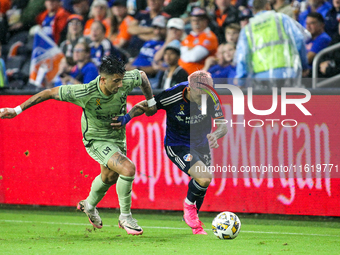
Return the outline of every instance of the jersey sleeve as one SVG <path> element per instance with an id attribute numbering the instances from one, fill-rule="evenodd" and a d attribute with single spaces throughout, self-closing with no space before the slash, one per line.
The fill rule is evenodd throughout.
<path id="1" fill-rule="evenodd" d="M 138 69 L 133 69 L 135 70 L 125 72 L 125 74 L 123 80 L 123 86 L 127 88 L 127 90 L 131 91 L 136 87 L 140 87 L 142 83 L 142 80 L 141 75 Z"/>
<path id="2" fill-rule="evenodd" d="M 164 91 L 160 93 L 154 97 L 156 102 L 157 109 L 164 109 L 164 107 L 161 101 L 162 99 L 166 98 L 165 95 L 166 92 Z"/>
<path id="3" fill-rule="evenodd" d="M 80 84 L 78 85 L 63 85 L 59 87 L 59 96 L 61 101 L 69 102 L 77 105 L 83 108 L 85 107 L 86 100 L 87 96 L 83 96 L 89 93 L 88 88 L 85 84 Z"/>

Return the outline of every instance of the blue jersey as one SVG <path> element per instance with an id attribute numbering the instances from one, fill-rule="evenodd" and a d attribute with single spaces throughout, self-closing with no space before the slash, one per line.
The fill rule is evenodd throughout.
<path id="1" fill-rule="evenodd" d="M 140 52 L 132 64 L 134 66 L 152 66 L 153 59 L 157 51 L 161 48 L 164 43 L 163 41 L 153 40 L 149 40 L 151 41 L 146 42 L 140 50 Z"/>
<path id="2" fill-rule="evenodd" d="M 95 47 L 95 43 L 93 42 L 89 44 L 90 48 L 91 48 L 90 53 L 91 59 L 94 64 L 98 67 L 100 66 L 102 59 L 105 56 L 113 55 L 119 58 L 121 58 L 123 57 L 120 53 L 112 44 L 107 38 L 104 38 L 98 47 Z"/>
<path id="3" fill-rule="evenodd" d="M 82 83 L 83 84 L 89 83 L 90 82 L 96 78 L 99 74 L 97 68 L 93 62 L 88 62 L 81 68 L 83 69 L 79 69 L 77 65 L 72 68 L 70 75 L 71 76 Z"/>
<path id="4" fill-rule="evenodd" d="M 167 118 L 166 125 L 167 125 L 165 138 L 164 142 L 165 146 L 186 146 L 192 148 L 204 147 L 208 145 L 207 134 L 211 133 L 211 118 L 217 119 L 224 118 L 221 105 L 217 96 L 212 93 L 214 96 L 214 100 L 208 96 L 207 105 L 207 115 L 202 115 L 198 105 L 197 104 L 186 99 L 187 88 L 188 86 L 188 81 L 176 85 L 162 92 L 155 97 L 157 104 L 157 108 L 166 110 Z"/>

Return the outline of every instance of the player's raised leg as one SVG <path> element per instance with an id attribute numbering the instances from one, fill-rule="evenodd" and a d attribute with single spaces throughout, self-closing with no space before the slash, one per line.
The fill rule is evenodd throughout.
<path id="1" fill-rule="evenodd" d="M 133 219 L 131 213 L 131 200 L 132 186 L 135 174 L 135 166 L 132 161 L 120 152 L 116 152 L 108 161 L 108 167 L 120 175 L 117 181 L 116 189 L 119 201 L 120 209 L 120 214 L 118 223 L 121 228 L 125 229 L 128 234 L 136 235 L 140 235 L 143 233 L 143 229 L 137 224 L 137 220 Z"/>
<path id="2" fill-rule="evenodd" d="M 100 229 L 103 225 L 97 209 L 96 208 L 97 204 L 101 201 L 110 187 L 117 182 L 118 174 L 115 172 L 100 164 L 101 168 L 101 174 L 99 175 L 93 180 L 90 193 L 86 200 L 80 201 L 77 206 L 77 209 L 84 212 L 88 217 L 91 224 L 95 227 Z"/>

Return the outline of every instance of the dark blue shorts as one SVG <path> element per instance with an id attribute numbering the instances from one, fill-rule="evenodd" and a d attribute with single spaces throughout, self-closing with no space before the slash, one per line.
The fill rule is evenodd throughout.
<path id="1" fill-rule="evenodd" d="M 211 160 L 211 156 L 210 149 L 208 146 L 199 148 L 192 149 L 186 146 L 165 146 L 165 148 L 167 155 L 172 162 L 180 169 L 187 174 L 191 166 L 193 166 L 196 162 L 201 161 L 207 166 L 210 166 Z"/>

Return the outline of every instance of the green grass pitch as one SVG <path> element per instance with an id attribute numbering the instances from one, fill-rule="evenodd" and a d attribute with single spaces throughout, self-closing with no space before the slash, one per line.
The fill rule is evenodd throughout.
<path id="1" fill-rule="evenodd" d="M 99 209 L 104 226 L 101 230 L 94 230 L 84 213 L 78 212 L 70 208 L 61 208 L 55 207 L 47 209 L 39 209 L 29 208 L 19 209 L 15 207 L 9 208 L 0 205 L 0 254 L 85 254 L 186 254 L 336 254 L 340 254 L 340 218 L 334 218 L 251 215 L 238 214 L 241 220 L 242 226 L 239 236 L 233 240 L 220 240 L 216 238 L 211 230 L 211 223 L 216 213 L 201 213 L 200 218 L 205 225 L 208 236 L 193 235 L 190 228 L 183 222 L 181 212 L 133 211 L 133 215 L 144 230 L 144 234 L 140 236 L 130 236 L 117 226 L 118 211 L 114 209 Z"/>

